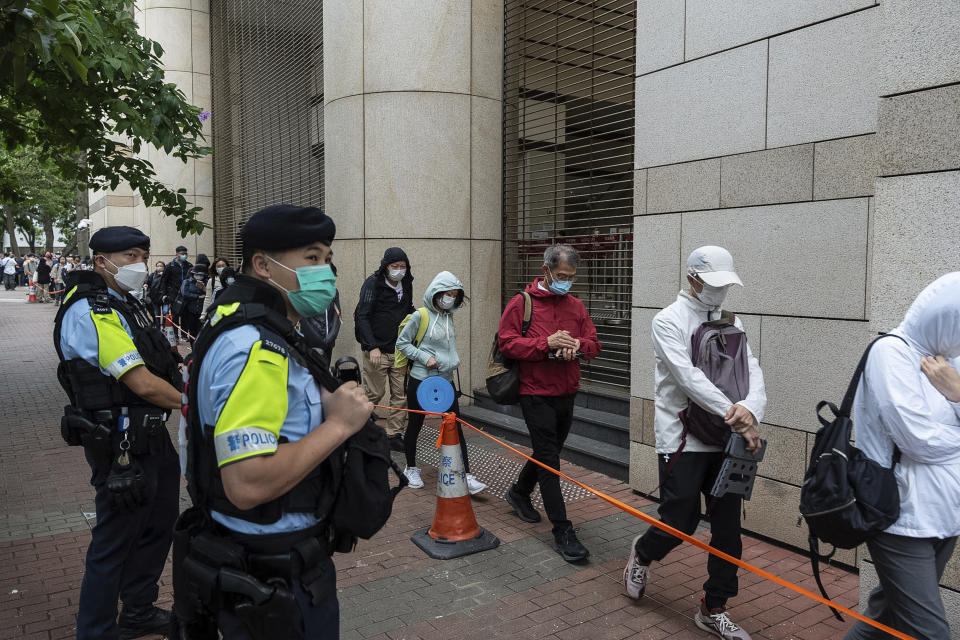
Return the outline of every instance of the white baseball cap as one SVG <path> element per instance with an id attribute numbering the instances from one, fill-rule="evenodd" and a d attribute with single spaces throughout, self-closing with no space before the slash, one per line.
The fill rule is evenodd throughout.
<path id="1" fill-rule="evenodd" d="M 723 287 L 735 284 L 743 287 L 742 282 L 734 270 L 732 254 L 722 247 L 708 245 L 697 248 L 690 255 L 687 260 L 688 274 L 697 276 L 707 285 L 715 287 Z"/>

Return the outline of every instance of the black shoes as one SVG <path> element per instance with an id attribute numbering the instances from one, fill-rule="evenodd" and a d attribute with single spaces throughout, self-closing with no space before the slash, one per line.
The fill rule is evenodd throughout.
<path id="1" fill-rule="evenodd" d="M 399 452 L 405 452 L 404 439 L 402 435 L 396 435 L 388 437 L 391 451 Z"/>
<path id="2" fill-rule="evenodd" d="M 586 558 L 590 553 L 577 538 L 573 528 L 571 527 L 565 531 L 554 534 L 555 540 L 554 549 L 568 562 L 575 562 Z"/>
<path id="3" fill-rule="evenodd" d="M 518 517 L 525 522 L 534 523 L 541 521 L 541 515 L 532 505 L 529 495 L 523 495 L 516 491 L 516 485 L 512 485 L 505 497 L 508 504 L 513 507 Z"/>
<path id="4" fill-rule="evenodd" d="M 130 640 L 151 634 L 167 634 L 170 630 L 170 612 L 151 605 L 149 607 L 131 612 L 125 607 L 119 616 L 118 623 L 121 640 Z"/>

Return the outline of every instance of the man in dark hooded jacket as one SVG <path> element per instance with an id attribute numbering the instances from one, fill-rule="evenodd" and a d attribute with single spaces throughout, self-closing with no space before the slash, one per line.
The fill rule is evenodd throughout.
<path id="1" fill-rule="evenodd" d="M 386 404 L 392 407 L 405 408 L 404 369 L 394 367 L 394 354 L 399 325 L 405 316 L 415 310 L 412 301 L 412 277 L 407 256 L 401 248 L 393 247 L 386 250 L 378 270 L 366 279 L 361 289 L 359 301 L 354 314 L 356 339 L 360 343 L 363 353 L 363 384 L 369 399 L 375 404 Z M 385 429 L 394 450 L 403 451 L 403 436 L 406 426 L 406 417 L 402 411 L 391 411 Z"/>

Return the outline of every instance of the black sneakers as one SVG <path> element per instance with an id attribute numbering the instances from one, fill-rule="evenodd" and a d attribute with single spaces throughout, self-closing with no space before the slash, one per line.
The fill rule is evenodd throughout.
<path id="1" fill-rule="evenodd" d="M 572 527 L 565 531 L 554 534 L 555 540 L 554 549 L 568 562 L 575 562 L 584 559 L 590 554 L 586 548 L 578 539 Z"/>
<path id="2" fill-rule="evenodd" d="M 170 630 L 170 612 L 152 605 L 146 608 L 132 612 L 125 607 L 119 616 L 118 623 L 121 640 L 130 640 L 152 634 L 168 634 Z"/>
<path id="3" fill-rule="evenodd" d="M 510 506 L 514 508 L 518 517 L 525 522 L 534 523 L 541 521 L 541 515 L 532 505 L 529 495 L 524 495 L 516 491 L 516 485 L 512 485 L 504 498 Z"/>

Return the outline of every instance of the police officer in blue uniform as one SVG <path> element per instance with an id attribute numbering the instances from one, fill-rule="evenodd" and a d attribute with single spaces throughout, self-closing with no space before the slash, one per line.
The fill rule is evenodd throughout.
<path id="1" fill-rule="evenodd" d="M 165 426 L 166 418 L 180 406 L 180 358 L 167 344 L 140 301 L 130 293 L 140 291 L 147 273 L 150 239 L 132 226 L 105 227 L 93 234 L 88 244 L 94 253 L 93 271 L 75 270 L 66 277 L 67 295 L 55 318 L 54 343 L 60 358 L 58 377 L 70 400 L 60 426 L 67 444 L 82 445 L 92 472 L 97 520 L 86 556 L 86 565 L 80 593 L 76 638 L 102 640 L 127 639 L 167 630 L 170 613 L 155 607 L 158 583 L 169 549 L 179 504 L 179 461 Z M 118 620 L 117 598 L 124 604 Z"/>
<path id="2" fill-rule="evenodd" d="M 336 294 L 335 273 L 330 262 L 334 222 L 318 208 L 278 205 L 256 212 L 240 231 L 243 248 L 242 274 L 219 297 L 197 339 L 189 367 L 188 400 L 188 484 L 195 506 L 179 519 L 174 545 L 175 610 L 182 626 L 181 637 L 216 637 L 213 618 L 223 638 L 259 640 L 270 638 L 338 639 L 339 611 L 332 551 L 349 551 L 356 539 L 342 539 L 328 524 L 343 443 L 367 424 L 373 409 L 361 387 L 350 381 L 329 392 L 318 384 L 324 376 L 295 327 L 301 319 L 323 314 Z"/>

